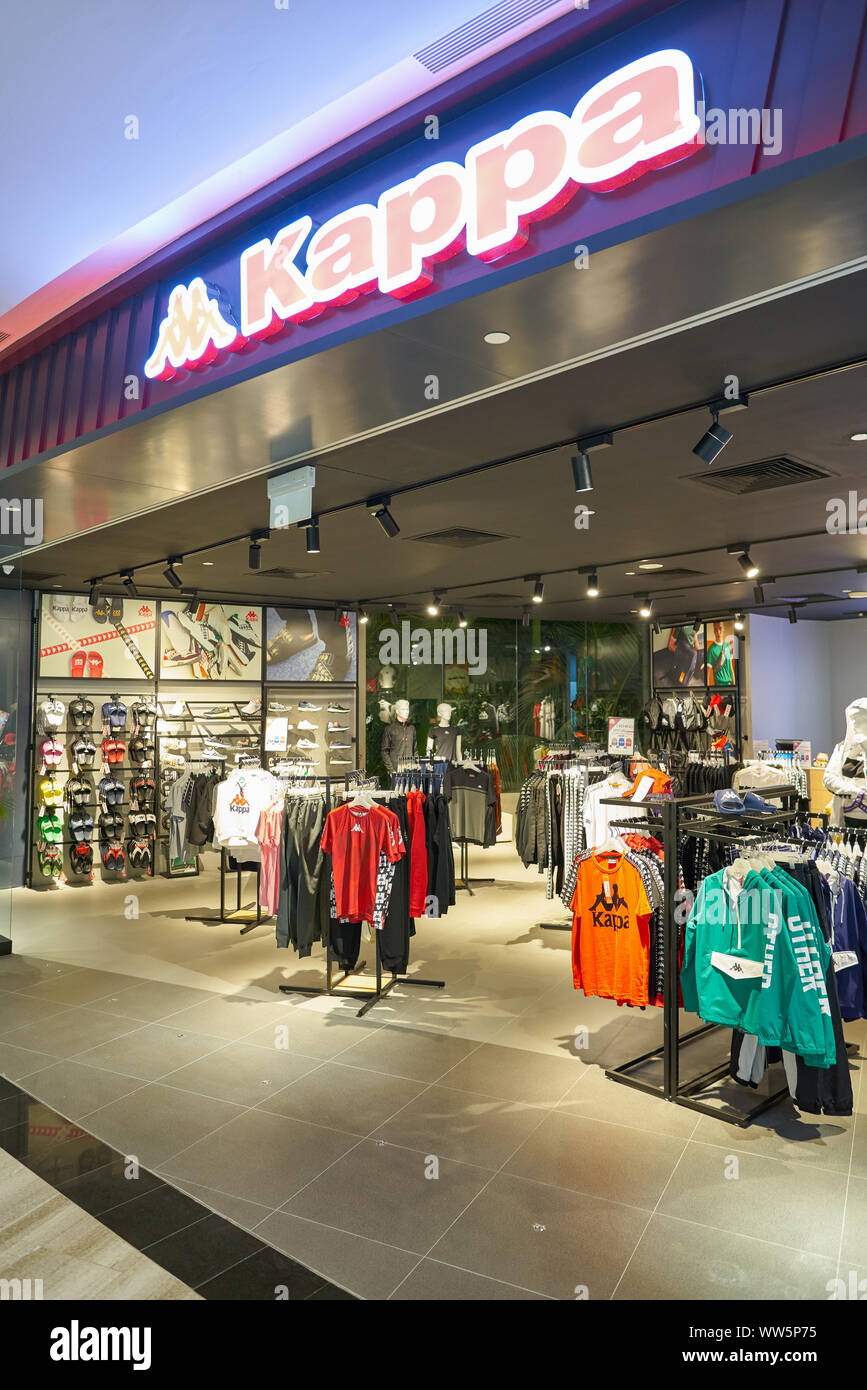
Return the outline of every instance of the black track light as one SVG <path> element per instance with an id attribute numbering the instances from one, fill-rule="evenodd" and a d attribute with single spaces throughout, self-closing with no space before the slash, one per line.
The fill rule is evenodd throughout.
<path id="1" fill-rule="evenodd" d="M 585 451 L 580 452 L 571 458 L 575 493 L 592 491 L 594 487 L 589 456 Z"/>
<path id="2" fill-rule="evenodd" d="M 653 610 L 653 602 L 650 596 L 646 595 L 642 600 L 639 612 L 641 617 L 648 619 L 652 616 Z"/>
<path id="3" fill-rule="evenodd" d="M 700 628 L 702 624 L 699 616 L 695 616 L 693 620 L 693 626 L 696 630 Z"/>
<path id="4" fill-rule="evenodd" d="M 369 617 L 365 609 L 362 608 L 358 610 L 358 620 L 359 624 L 367 624 L 369 620 Z"/>
<path id="5" fill-rule="evenodd" d="M 531 614 L 530 609 L 524 609 L 522 616 L 522 625 L 526 628 L 530 626 Z"/>
<path id="6" fill-rule="evenodd" d="M 544 582 L 540 576 L 536 576 L 532 597 L 532 601 L 537 604 L 541 604 L 544 599 Z"/>
<path id="7" fill-rule="evenodd" d="M 660 624 L 658 619 L 654 619 L 652 626 L 655 635 L 659 635 L 661 631 Z"/>
<path id="8" fill-rule="evenodd" d="M 92 608 L 99 602 L 100 594 L 98 583 L 94 578 L 90 582 L 88 602 L 90 607 Z"/>
<path id="9" fill-rule="evenodd" d="M 183 581 L 176 571 L 176 567 L 180 565 L 183 557 L 179 556 L 169 557 L 167 564 L 167 568 L 163 571 L 163 576 L 174 589 L 181 589 L 183 586 Z M 129 583 L 132 584 L 132 572 L 128 570 Z M 126 576 L 122 576 L 124 583 L 128 582 Z M 135 592 L 133 585 L 130 592 Z"/>
<path id="10" fill-rule="evenodd" d="M 790 624 L 795 625 L 798 620 L 797 611 L 795 607 L 791 606 L 788 611 L 788 620 Z"/>
<path id="11" fill-rule="evenodd" d="M 386 496 L 368 500 L 366 505 L 371 515 L 379 524 L 389 538 L 395 538 L 400 532 L 400 528 L 390 511 L 391 498 Z"/>
<path id="12" fill-rule="evenodd" d="M 312 517 L 305 527 L 306 541 L 306 550 L 307 554 L 320 554 L 320 543 L 319 522 L 318 517 Z"/>
<path id="13" fill-rule="evenodd" d="M 137 589 L 134 580 L 134 571 L 130 569 L 121 572 L 121 580 L 130 596 L 137 596 Z M 180 580 L 177 586 L 180 587 Z"/>
<path id="14" fill-rule="evenodd" d="M 714 409 L 711 411 L 713 423 L 694 447 L 692 452 L 708 465 L 712 464 L 733 436 L 726 428 L 719 423 L 718 411 Z"/>
<path id="15" fill-rule="evenodd" d="M 743 612 L 737 612 L 734 616 L 734 627 L 736 631 L 743 631 L 745 625 Z"/>
<path id="16" fill-rule="evenodd" d="M 441 595 L 435 591 L 432 596 L 432 601 L 427 606 L 426 611 L 429 616 L 434 617 L 438 616 L 440 612 Z"/>
<path id="17" fill-rule="evenodd" d="M 764 604 L 765 600 L 764 589 L 762 585 L 756 585 L 753 590 L 754 602 L 758 605 Z"/>
<path id="18" fill-rule="evenodd" d="M 587 597 L 594 598 L 599 596 L 599 585 L 597 572 L 594 570 L 589 573 L 587 577 Z"/>
<path id="19" fill-rule="evenodd" d="M 737 557 L 738 563 L 747 578 L 753 579 L 760 573 L 759 566 L 750 558 L 748 543 L 737 542 L 727 545 L 727 553 Z"/>
<path id="20" fill-rule="evenodd" d="M 462 629 L 466 629 L 468 625 L 468 622 L 465 616 L 464 612 L 459 610 L 458 615 L 458 626 Z"/>
<path id="21" fill-rule="evenodd" d="M 186 614 L 193 617 L 196 615 L 199 605 L 197 590 L 189 591 L 188 601 L 185 610 Z"/>
<path id="22" fill-rule="evenodd" d="M 261 567 L 261 546 L 259 542 L 254 540 L 250 542 L 248 556 L 248 563 L 251 571 L 258 571 Z"/>

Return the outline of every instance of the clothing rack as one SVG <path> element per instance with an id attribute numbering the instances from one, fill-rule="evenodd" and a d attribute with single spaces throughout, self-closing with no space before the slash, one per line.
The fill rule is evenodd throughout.
<path id="1" fill-rule="evenodd" d="M 351 969 L 345 969 L 335 981 L 333 968 L 337 962 L 333 953 L 330 938 L 326 947 L 326 982 L 324 986 L 310 986 L 287 984 L 278 986 L 280 992 L 286 994 L 297 993 L 314 996 L 346 997 L 364 1001 L 356 1016 L 363 1017 L 398 985 L 409 985 L 445 988 L 445 980 L 432 980 L 391 972 L 391 978 L 384 983 L 380 941 L 377 929 L 372 927 L 375 941 L 375 984 L 371 986 L 356 985 L 344 987 L 346 981 L 363 973 L 367 962 L 363 958 Z M 361 789 L 366 791 L 374 798 L 388 799 L 399 793 L 378 788 L 378 778 L 365 779 L 364 771 L 357 769 L 344 775 L 344 796 Z M 326 796 L 330 798 L 330 780 L 325 779 L 329 786 Z"/>
<path id="2" fill-rule="evenodd" d="M 768 797 L 786 798 L 790 804 L 771 814 L 722 815 L 713 812 L 713 800 L 708 795 L 644 803 L 648 810 L 658 812 L 657 837 L 662 840 L 664 861 L 663 947 L 665 966 L 663 1005 L 663 1044 L 604 1073 L 609 1079 L 705 1115 L 743 1128 L 790 1093 L 787 1087 L 760 1096 L 747 1108 L 713 1106 L 700 1097 L 711 1087 L 729 1077 L 729 1059 L 682 1079 L 682 1050 L 700 1038 L 706 1038 L 724 1026 L 706 1022 L 688 1032 L 681 1033 L 679 975 L 680 928 L 675 916 L 678 903 L 678 843 L 683 834 L 736 844 L 741 837 L 731 832 L 747 827 L 788 825 L 798 817 L 797 792 L 791 783 L 763 789 Z M 653 1070 L 658 1078 L 661 1061 L 661 1079 L 649 1080 L 632 1074 L 641 1066 Z M 618 798 L 610 798 L 605 804 L 623 804 Z M 722 833 L 725 825 L 731 833 Z"/>

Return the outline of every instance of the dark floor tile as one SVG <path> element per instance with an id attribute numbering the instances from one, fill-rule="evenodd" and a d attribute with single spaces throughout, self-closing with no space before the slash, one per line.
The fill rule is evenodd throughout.
<path id="1" fill-rule="evenodd" d="M 144 1169 L 139 1169 L 136 1177 L 127 1176 L 128 1160 L 117 1154 L 114 1159 L 98 1169 L 61 1184 L 58 1190 L 84 1210 L 95 1216 L 100 1216 L 111 1209 L 164 1186 L 163 1180 Z"/>
<path id="2" fill-rule="evenodd" d="M 205 1299 L 228 1301 L 294 1301 L 305 1300 L 323 1287 L 322 1277 L 315 1274 L 270 1247 L 266 1247 L 225 1272 L 199 1286 L 196 1291 Z"/>
<path id="3" fill-rule="evenodd" d="M 144 1253 L 162 1267 L 193 1288 L 223 1273 L 236 1264 L 266 1248 L 261 1241 L 215 1214 L 208 1214 L 202 1219 L 170 1236 L 145 1247 Z"/>
<path id="4" fill-rule="evenodd" d="M 140 1250 L 199 1221 L 207 1212 L 201 1205 L 171 1186 L 163 1185 L 101 1214 L 100 1220 L 123 1239 Z"/>
<path id="5" fill-rule="evenodd" d="M 357 1301 L 354 1295 L 336 1286 L 330 1285 L 326 1285 L 308 1297 L 308 1301 Z"/>

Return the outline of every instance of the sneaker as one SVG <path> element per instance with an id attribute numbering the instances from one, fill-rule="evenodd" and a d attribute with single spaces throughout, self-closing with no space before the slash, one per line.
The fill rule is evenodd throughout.
<path id="1" fill-rule="evenodd" d="M 338 704 L 328 704 L 328 712 L 335 713 L 349 713 L 349 707 L 342 706 Z"/>
<path id="2" fill-rule="evenodd" d="M 328 762 L 330 766 L 347 765 L 351 765 L 352 760 L 347 758 L 341 758 L 329 757 Z"/>
<path id="3" fill-rule="evenodd" d="M 313 750 L 317 749 L 319 745 L 314 741 L 302 738 L 297 742 L 296 746 L 298 749 Z"/>
<path id="4" fill-rule="evenodd" d="M 344 741 L 331 740 L 328 745 L 329 749 L 347 749 L 352 746 L 350 742 Z"/>
<path id="5" fill-rule="evenodd" d="M 293 707 L 291 704 L 286 704 L 276 701 L 270 701 L 268 707 L 268 711 L 287 712 L 292 711 Z"/>
<path id="6" fill-rule="evenodd" d="M 248 715 L 258 715 L 261 711 L 261 698 L 254 698 L 241 707 L 241 713 Z"/>
<path id="7" fill-rule="evenodd" d="M 227 705 L 220 705 L 196 713 L 196 718 L 205 719 L 218 719 L 232 717 L 232 713 Z"/>
<path id="8" fill-rule="evenodd" d="M 301 730 L 316 731 L 317 725 L 307 720 L 301 720 L 298 725 L 298 729 Z"/>
<path id="9" fill-rule="evenodd" d="M 186 710 L 184 702 L 178 700 L 171 704 L 167 704 L 164 710 L 165 717 L 173 718 L 179 718 L 185 716 Z"/>
<path id="10" fill-rule="evenodd" d="M 299 710 L 310 711 L 321 711 L 322 706 L 306 701 L 300 701 L 298 706 Z"/>
<path id="11" fill-rule="evenodd" d="M 336 722 L 329 721 L 327 726 L 328 732 L 348 732 L 350 727 L 342 725 Z"/>

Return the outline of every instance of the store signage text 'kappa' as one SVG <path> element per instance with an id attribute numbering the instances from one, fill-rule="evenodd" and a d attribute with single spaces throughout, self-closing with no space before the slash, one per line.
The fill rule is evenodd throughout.
<path id="1" fill-rule="evenodd" d="M 241 323 L 236 325 L 220 292 L 198 277 L 173 289 L 155 347 L 144 368 L 148 378 L 169 380 L 180 371 L 209 366 L 224 351 L 237 351 L 371 291 L 406 299 L 431 286 L 434 266 L 462 252 L 490 262 L 525 246 L 531 222 L 549 217 L 566 205 L 582 186 L 595 192 L 612 190 L 699 150 L 703 144 L 693 64 L 683 50 L 665 49 L 646 55 L 603 78 L 580 99 L 571 116 L 552 110 L 536 112 L 471 147 L 463 164 L 445 160 L 382 192 L 376 204 L 356 204 L 316 228 L 307 214 L 246 249 L 240 257 Z"/>

